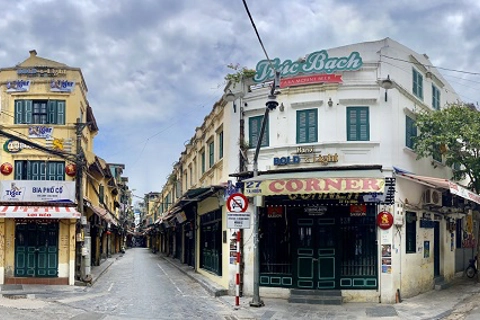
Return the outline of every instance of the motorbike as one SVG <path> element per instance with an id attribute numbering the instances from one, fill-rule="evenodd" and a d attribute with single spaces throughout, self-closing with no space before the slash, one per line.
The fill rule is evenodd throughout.
<path id="1" fill-rule="evenodd" d="M 469 260 L 469 264 L 465 271 L 467 277 L 472 278 L 476 275 L 478 271 L 476 266 L 477 262 L 477 256 L 475 256 L 475 257 Z"/>

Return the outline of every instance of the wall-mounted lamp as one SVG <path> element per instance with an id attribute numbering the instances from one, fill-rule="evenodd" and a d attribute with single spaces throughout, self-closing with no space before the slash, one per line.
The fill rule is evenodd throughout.
<path id="1" fill-rule="evenodd" d="M 385 101 L 387 101 L 388 100 L 387 91 L 393 87 L 393 83 L 390 79 L 389 75 L 388 74 L 387 79 L 382 80 L 382 88 L 386 89 L 385 90 Z"/>
<path id="2" fill-rule="evenodd" d="M 280 112 L 283 112 L 285 107 L 284 106 L 283 102 L 282 102 L 279 107 Z"/>
<path id="3" fill-rule="evenodd" d="M 233 94 L 233 93 L 229 88 L 227 93 L 225 93 L 224 98 L 226 101 L 231 102 L 235 100 L 236 98 L 235 94 Z"/>
<path id="4" fill-rule="evenodd" d="M 330 97 L 327 103 L 329 107 L 332 107 L 333 106 L 333 102 L 331 98 Z"/>

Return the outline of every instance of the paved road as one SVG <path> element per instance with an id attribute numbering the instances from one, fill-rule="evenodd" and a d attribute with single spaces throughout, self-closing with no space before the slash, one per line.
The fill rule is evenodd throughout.
<path id="1" fill-rule="evenodd" d="M 68 292 L 41 295 L 37 294 L 34 299 L 1 299 L 0 306 L 0 319 L 5 320 L 29 319 L 42 320 L 71 319 L 75 320 L 120 319 L 223 319 L 232 319 L 232 308 L 210 295 L 196 282 L 183 274 L 176 268 L 167 262 L 150 253 L 148 249 L 142 248 L 134 248 L 128 250 L 124 256 L 120 258 L 102 275 L 92 287 L 86 287 Z"/>

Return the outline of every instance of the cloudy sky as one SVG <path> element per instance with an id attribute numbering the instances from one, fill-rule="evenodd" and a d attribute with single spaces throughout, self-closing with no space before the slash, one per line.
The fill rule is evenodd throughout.
<path id="1" fill-rule="evenodd" d="M 130 187 L 138 197 L 152 191 L 160 191 L 184 147 L 223 92 L 225 75 L 231 71 L 226 66 L 231 63 L 254 68 L 257 62 L 265 58 L 247 14 L 242 0 L 83 0 L 79 1 L 37 0 L 12 1 L 0 0 L 0 67 L 11 67 L 28 58 L 29 50 L 36 49 L 39 56 L 81 68 L 89 90 L 88 99 L 94 111 L 100 131 L 96 139 L 95 152 L 106 161 L 125 164 Z M 389 37 L 420 53 L 426 53 L 465 102 L 480 102 L 480 18 L 480 2 L 476 0 L 404 0 L 396 1 L 374 0 L 247 0 L 248 6 L 270 58 L 293 59 L 315 51 L 361 42 L 377 40 Z"/>

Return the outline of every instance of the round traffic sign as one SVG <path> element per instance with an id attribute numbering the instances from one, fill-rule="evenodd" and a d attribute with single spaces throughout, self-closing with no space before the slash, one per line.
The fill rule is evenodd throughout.
<path id="1" fill-rule="evenodd" d="M 226 204 L 229 212 L 246 212 L 246 211 L 248 207 L 248 200 L 246 196 L 241 193 L 234 193 L 228 197 Z"/>

